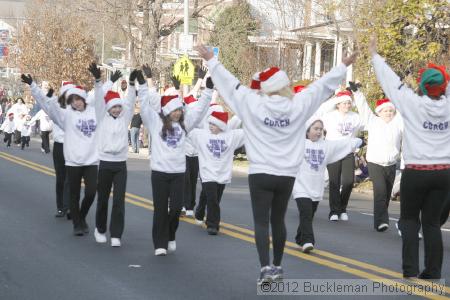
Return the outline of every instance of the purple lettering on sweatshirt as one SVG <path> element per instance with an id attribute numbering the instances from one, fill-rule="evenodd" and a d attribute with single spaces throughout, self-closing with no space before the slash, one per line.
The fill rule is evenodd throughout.
<path id="1" fill-rule="evenodd" d="M 311 169 L 317 171 L 319 170 L 319 166 L 324 162 L 325 158 L 325 154 L 323 150 L 321 149 L 314 149 L 306 148 L 305 151 L 305 159 L 310 165 Z"/>
<path id="2" fill-rule="evenodd" d="M 90 138 L 95 131 L 97 126 L 96 127 L 96 122 L 94 119 L 84 120 L 79 119 L 77 124 L 76 127 L 86 136 Z"/>
<path id="3" fill-rule="evenodd" d="M 290 125 L 290 119 L 271 119 L 267 117 L 264 119 L 264 123 L 266 126 L 275 127 L 286 127 Z"/>
<path id="4" fill-rule="evenodd" d="M 212 153 L 215 158 L 220 158 L 222 153 L 224 153 L 228 148 L 228 147 L 225 142 L 225 140 L 222 140 L 210 139 L 209 142 L 208 146 L 207 144 L 207 149 Z"/>
<path id="5" fill-rule="evenodd" d="M 182 130 L 178 127 L 174 127 L 172 133 L 169 132 L 169 133 L 166 137 L 165 141 L 168 147 L 175 148 L 177 148 L 178 144 L 180 141 L 182 137 Z"/>
<path id="6" fill-rule="evenodd" d="M 425 121 L 423 124 L 423 128 L 432 131 L 442 131 L 447 130 L 449 126 L 449 122 L 447 121 L 443 123 L 441 122 L 437 123 L 433 123 L 429 121 Z"/>

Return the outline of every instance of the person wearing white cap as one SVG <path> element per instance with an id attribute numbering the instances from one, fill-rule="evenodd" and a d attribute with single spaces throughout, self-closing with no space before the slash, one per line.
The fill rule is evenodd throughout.
<path id="1" fill-rule="evenodd" d="M 64 156 L 70 188 L 70 209 L 73 225 L 73 234 L 77 236 L 81 236 L 89 232 L 89 228 L 86 222 L 86 217 L 93 202 L 96 194 L 98 166 L 98 154 L 96 142 L 97 119 L 95 106 L 86 103 L 87 93 L 81 86 L 76 86 L 71 88 L 66 92 L 67 100 L 67 108 L 62 108 L 55 97 L 49 99 L 43 95 L 42 91 L 33 80 L 31 76 L 22 74 L 22 81 L 31 86 L 32 95 L 54 122 L 65 132 L 64 139 Z M 103 94 L 100 79 L 100 72 L 95 63 L 90 65 L 89 69 L 96 79 L 95 88 L 96 92 Z M 80 193 L 82 180 L 84 180 L 85 190 L 85 194 L 80 208 Z"/>
<path id="2" fill-rule="evenodd" d="M 323 140 L 323 131 L 324 127 L 323 123 L 320 119 L 312 118 L 306 123 L 308 124 L 306 132 L 305 150 L 302 163 L 297 175 L 292 194 L 297 203 L 300 219 L 295 240 L 305 254 L 314 249 L 315 242 L 312 221 L 319 202 L 322 200 L 324 191 L 324 177 L 327 165 L 343 158 L 362 144 L 361 140 L 357 138 L 336 140 L 336 141 Z"/>
<path id="3" fill-rule="evenodd" d="M 353 152 L 349 152 L 344 158 L 327 166 L 329 177 L 329 204 L 330 208 L 329 221 L 348 221 L 347 206 L 353 187 L 354 181 L 355 157 Z M 322 118 L 326 133 L 326 139 L 331 141 L 345 139 L 350 139 L 356 137 L 359 132 L 361 125 L 361 121 L 359 115 L 351 110 L 353 101 L 351 91 L 345 90 L 338 93 L 327 102 L 333 104 L 334 108 L 331 112 L 324 114 Z"/>
<path id="4" fill-rule="evenodd" d="M 286 238 L 286 230 L 284 220 L 288 202 L 290 198 L 297 173 L 300 167 L 304 151 L 305 135 L 298 132 L 305 132 L 305 122 L 334 91 L 345 77 L 347 66 L 353 63 L 356 58 L 356 54 L 343 59 L 343 63 L 332 69 L 329 73 L 310 85 L 304 92 L 294 95 L 290 86 L 290 81 L 286 73 L 275 67 L 269 68 L 259 74 L 261 92 L 243 86 L 214 56 L 212 52 L 203 46 L 198 46 L 197 50 L 202 58 L 206 60 L 211 75 L 221 96 L 242 121 L 245 134 L 245 147 L 250 164 L 249 169 L 249 182 L 255 228 L 255 239 L 262 269 L 258 283 L 283 277 L 283 270 L 281 264 Z M 270 265 L 270 254 L 269 223 L 272 228 L 273 254 L 273 266 Z"/>
<path id="5" fill-rule="evenodd" d="M 220 203 L 225 185 L 231 182 L 234 151 L 243 145 L 244 139 L 244 133 L 242 129 L 228 130 L 228 112 L 212 112 L 208 119 L 209 124 L 208 129 L 195 129 L 190 132 L 190 136 L 199 154 L 200 176 L 202 183 L 202 190 L 206 198 L 207 208 L 206 224 L 208 234 L 216 236 L 219 230 L 220 216 Z"/>
<path id="6" fill-rule="evenodd" d="M 133 115 L 136 98 L 135 80 L 139 71 L 133 70 L 130 75 L 127 99 L 122 99 L 119 93 L 112 91 L 108 91 L 104 97 L 95 99 L 96 112 L 98 112 L 97 120 L 98 124 L 98 148 L 100 161 L 98 174 L 96 222 L 96 227 L 94 234 L 96 242 L 101 243 L 106 243 L 107 239 L 106 235 L 107 227 L 108 201 L 113 187 L 113 204 L 111 212 L 110 228 L 111 242 L 112 247 L 121 247 L 121 238 L 124 230 L 125 208 L 125 196 L 127 180 L 127 168 L 126 161 L 128 157 L 128 126 Z M 95 93 L 97 97 L 101 97 L 102 93 Z"/>
<path id="7" fill-rule="evenodd" d="M 15 125 L 16 127 L 14 120 L 14 114 L 13 112 L 9 112 L 7 115 L 7 117 L 2 124 L 0 128 L 0 131 L 3 131 L 4 133 L 4 144 L 5 142 L 8 148 L 11 146 L 12 136 L 13 135 L 16 128 Z"/>
<path id="8" fill-rule="evenodd" d="M 373 113 L 368 104 L 364 95 L 359 89 L 359 85 L 350 81 L 350 87 L 354 93 L 354 97 L 357 108 L 363 124 L 366 128 L 368 132 L 367 158 L 369 171 L 369 175 L 373 183 L 374 207 L 374 228 L 379 232 L 386 231 L 389 227 L 389 219 L 388 208 L 395 179 L 396 171 L 396 166 L 400 159 L 402 134 L 403 132 L 403 122 L 399 113 L 397 113 L 395 107 L 389 99 L 381 99 L 376 102 L 375 114 Z"/>
<path id="9" fill-rule="evenodd" d="M 39 120 L 39 124 L 42 142 L 41 143 L 41 151 L 46 154 L 50 153 L 50 145 L 49 136 L 51 132 L 53 129 L 53 123 L 49 116 L 47 115 L 43 109 L 42 109 L 32 118 L 31 122 L 33 123 L 37 120 Z"/>
<path id="10" fill-rule="evenodd" d="M 182 208 L 183 194 L 179 192 L 184 190 L 184 178 L 186 167 L 185 144 L 186 134 L 196 127 L 207 111 L 213 90 L 213 82 L 209 77 L 206 82 L 206 88 L 203 92 L 196 107 L 184 112 L 182 99 L 179 94 L 180 81 L 176 78 L 172 78 L 177 94 L 160 96 L 153 87 L 150 92 L 143 77 L 140 73 L 138 77 L 139 87 L 138 96 L 141 103 L 141 115 L 144 126 L 149 130 L 152 152 L 150 163 L 152 174 L 151 178 L 154 206 L 154 211 L 152 235 L 156 256 L 163 256 L 176 250 L 176 233 L 179 223 L 179 218 Z M 161 106 L 155 105 L 158 101 Z M 162 108 L 156 110 L 157 106 Z"/>

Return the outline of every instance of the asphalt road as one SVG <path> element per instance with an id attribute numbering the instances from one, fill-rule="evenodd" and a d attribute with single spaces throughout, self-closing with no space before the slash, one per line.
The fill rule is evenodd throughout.
<path id="1" fill-rule="evenodd" d="M 222 203 L 222 227 L 219 236 L 209 236 L 204 229 L 194 224 L 193 219 L 183 218 L 177 234 L 177 252 L 164 257 L 155 257 L 151 238 L 152 212 L 150 174 L 148 160 L 132 158 L 128 160 L 128 177 L 126 215 L 126 225 L 121 248 L 113 248 L 106 244 L 97 244 L 93 236 L 95 201 L 87 218 L 92 232 L 85 237 L 73 237 L 71 223 L 64 219 L 55 218 L 55 200 L 52 155 L 40 153 L 39 144 L 33 141 L 31 147 L 23 151 L 15 146 L 9 149 L 0 144 L 0 299 L 232 299 L 252 299 L 257 297 L 256 279 L 259 274 L 259 265 L 253 238 L 253 225 L 246 174 L 235 173 L 232 184 L 226 187 Z M 372 227 L 372 203 L 370 195 L 353 193 L 350 201 L 348 222 L 331 223 L 327 220 L 328 212 L 327 199 L 320 204 L 314 223 L 317 250 L 309 255 L 299 252 L 293 244 L 298 218 L 295 202 L 291 200 L 286 218 L 288 241 L 283 262 L 286 278 L 302 280 L 313 279 L 368 279 L 388 285 L 407 286 L 401 282 L 401 242 L 392 220 L 390 229 L 384 233 L 375 232 Z M 443 277 L 450 283 L 450 224 L 446 223 L 443 231 L 444 243 L 444 254 Z M 399 218 L 399 203 L 392 203 L 390 211 L 392 219 Z M 437 295 L 425 294 L 416 291 L 409 298 L 424 296 L 432 299 Z M 361 295 L 336 297 L 342 299 L 362 299 Z M 405 299 L 405 296 L 390 296 L 389 299 Z M 370 299 L 385 299 L 386 295 L 378 295 Z M 446 288 L 448 298 L 442 299 L 450 299 L 450 288 Z M 273 287 L 272 291 L 280 291 L 280 287 Z M 424 251 L 421 247 L 421 264 Z M 428 284 L 419 279 L 418 284 Z M 277 299 L 284 296 L 268 296 Z"/>

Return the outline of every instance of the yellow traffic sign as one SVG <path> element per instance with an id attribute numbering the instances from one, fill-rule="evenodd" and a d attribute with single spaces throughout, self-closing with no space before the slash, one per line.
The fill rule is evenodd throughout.
<path id="1" fill-rule="evenodd" d="M 174 66 L 173 73 L 174 76 L 178 76 L 180 78 L 181 84 L 190 85 L 191 85 L 195 75 L 195 68 L 192 62 L 188 57 L 187 55 L 183 55 L 182 57 L 177 60 Z"/>

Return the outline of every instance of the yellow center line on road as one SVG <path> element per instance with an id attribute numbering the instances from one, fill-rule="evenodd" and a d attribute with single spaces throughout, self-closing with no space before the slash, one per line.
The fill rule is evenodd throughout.
<path id="1" fill-rule="evenodd" d="M 295 243 L 287 242 L 286 245 L 285 253 L 320 265 L 334 269 L 376 282 L 383 283 L 387 285 L 396 285 L 405 287 L 408 285 L 394 280 L 402 279 L 402 274 L 370 264 L 356 260 L 344 257 L 328 252 L 320 250 L 314 250 L 315 255 L 305 254 L 299 251 Z M 221 233 L 254 244 L 254 231 L 230 224 L 221 222 Z M 54 171 L 49 168 L 33 162 L 2 152 L 0 152 L 0 157 L 12 162 L 45 174 L 51 176 L 55 176 Z M 149 199 L 126 192 L 126 202 L 149 210 L 154 210 L 153 202 Z M 385 275 L 396 277 L 392 279 L 385 278 L 378 275 L 350 267 L 341 263 L 346 263 Z M 434 294 L 424 293 L 417 291 L 416 295 L 431 299 L 450 299 L 450 298 Z M 432 287 L 432 283 L 419 279 L 410 282 Z M 189 218 L 180 218 L 180 220 L 191 224 L 196 225 L 195 219 Z M 318 257 L 317 255 L 338 261 L 339 263 Z M 450 288 L 445 287 L 445 292 L 450 293 Z"/>

